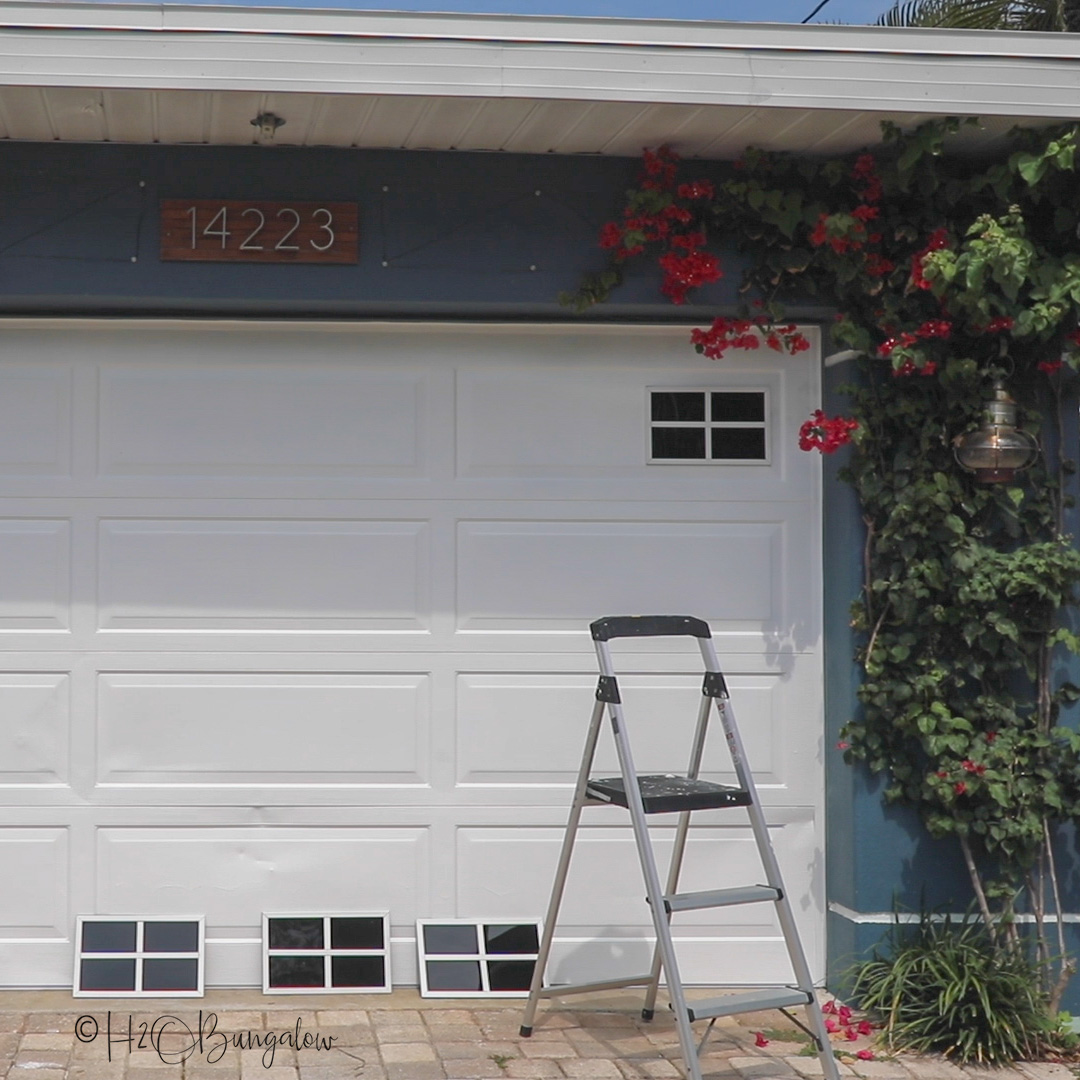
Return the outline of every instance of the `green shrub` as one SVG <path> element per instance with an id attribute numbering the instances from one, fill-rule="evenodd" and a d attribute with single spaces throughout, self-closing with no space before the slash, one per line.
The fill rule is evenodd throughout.
<path id="1" fill-rule="evenodd" d="M 996 1065 L 1040 1056 L 1052 1041 L 1056 1027 L 1038 990 L 1038 971 L 1018 947 L 995 945 L 982 922 L 940 920 L 924 915 L 917 924 L 897 925 L 889 937 L 887 956 L 877 955 L 855 967 L 852 994 L 858 1005 L 875 1016 L 882 1024 L 881 1039 L 890 1050 L 905 1050 L 919 1053 L 938 1052 L 963 1063 L 974 1062 Z"/>

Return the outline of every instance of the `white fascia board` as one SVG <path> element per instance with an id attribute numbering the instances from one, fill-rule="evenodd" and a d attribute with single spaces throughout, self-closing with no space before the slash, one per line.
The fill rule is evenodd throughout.
<path id="1" fill-rule="evenodd" d="M 520 16 L 470 16 L 208 7 L 181 5 L 30 3 L 0 0 L 0 84 L 27 86 L 505 98 L 831 109 L 859 108 L 885 113 L 970 114 L 1070 119 L 1080 115 L 1080 35 L 942 31 L 898 31 L 885 28 L 543 18 Z"/>

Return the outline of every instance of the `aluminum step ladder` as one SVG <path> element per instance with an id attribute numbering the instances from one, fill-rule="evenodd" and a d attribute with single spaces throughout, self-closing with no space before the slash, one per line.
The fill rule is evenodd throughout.
<path id="1" fill-rule="evenodd" d="M 520 1033 L 523 1038 L 531 1036 L 540 998 L 637 986 L 647 987 L 641 1017 L 652 1020 L 660 981 L 663 973 L 678 1033 L 681 1053 L 690 1080 L 702 1080 L 700 1053 L 717 1018 L 751 1011 L 803 1007 L 807 1023 L 788 1016 L 814 1039 L 826 1080 L 838 1080 L 838 1069 L 749 768 L 707 622 L 688 616 L 630 616 L 602 618 L 590 625 L 600 670 L 594 707 Z M 561 986 L 544 986 L 544 977 L 582 810 L 586 805 L 619 805 L 629 812 L 656 935 L 656 944 L 651 971 L 637 976 Z M 686 776 L 636 773 L 608 641 L 618 637 L 692 636 L 697 639 L 705 670 L 702 695 Z M 686 1002 L 669 923 L 674 913 L 748 903 L 773 903 L 790 958 L 794 981 L 789 985 L 721 996 L 710 1000 Z M 695 892 L 677 892 L 692 810 L 746 807 L 767 883 Z M 735 769 L 737 786 L 725 786 L 699 779 L 709 719 L 715 705 Z M 648 831 L 647 814 L 679 812 L 666 888 L 662 887 Z M 590 774 L 605 709 L 610 719 L 621 772 L 619 777 L 593 779 Z M 690 1024 L 705 1019 L 710 1022 L 699 1045 Z"/>

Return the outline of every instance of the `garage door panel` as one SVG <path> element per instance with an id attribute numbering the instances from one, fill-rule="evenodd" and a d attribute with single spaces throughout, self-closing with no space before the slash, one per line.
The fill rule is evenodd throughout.
<path id="1" fill-rule="evenodd" d="M 5 885 L 0 892 L 0 938 L 68 938 L 70 931 L 68 921 L 69 899 L 69 830 L 65 828 L 0 827 L 0 863 L 4 868 Z"/>
<path id="2" fill-rule="evenodd" d="M 68 780 L 68 754 L 71 695 L 70 676 L 67 672 L 0 672 L 0 769 L 0 789 L 13 785 L 66 785 Z"/>
<path id="3" fill-rule="evenodd" d="M 334 784 L 358 786 L 426 783 L 431 678 L 426 674 L 360 674 L 161 671 L 99 675 L 96 777 L 100 785 L 149 785 L 151 789 L 181 785 L 290 785 L 290 799 L 303 798 L 294 788 Z M 194 789 L 188 798 L 199 803 L 202 794 Z"/>
<path id="4" fill-rule="evenodd" d="M 0 370 L 0 477 L 67 477 L 71 471 L 72 370 L 69 365 L 45 364 L 5 364 Z"/>
<path id="5" fill-rule="evenodd" d="M 519 673 L 463 674 L 459 677 L 457 751 L 459 784 L 471 786 L 504 785 L 556 785 L 569 790 L 576 779 L 593 702 L 596 677 L 583 674 Z M 685 772 L 701 697 L 702 675 L 620 675 L 619 683 L 635 758 L 655 772 Z M 786 769 L 778 749 L 784 737 L 783 682 L 779 673 L 767 676 L 728 675 L 748 760 L 753 764 L 756 783 L 777 785 Z M 714 713 L 702 772 L 707 779 L 731 784 L 735 778 L 721 727 Z M 604 720 L 594 770 L 615 775 L 619 768 L 608 721 Z"/>
<path id="6" fill-rule="evenodd" d="M 71 625 L 71 521 L 64 519 L 43 519 L 8 517 L 0 519 L 0 631 L 68 630 Z"/>
<path id="7" fill-rule="evenodd" d="M 457 566 L 458 630 L 470 631 L 577 630 L 600 615 L 625 612 L 692 611 L 709 620 L 714 630 L 755 636 L 784 629 L 789 609 L 801 609 L 804 590 L 785 570 L 799 555 L 790 549 L 787 526 L 783 520 L 706 522 L 702 521 L 459 521 Z"/>
<path id="8" fill-rule="evenodd" d="M 206 913 L 208 932 L 257 926 L 263 911 L 354 911 L 391 909 L 395 920 L 407 923 L 430 911 L 430 842 L 425 828 L 234 828 L 207 826 L 200 828 L 102 828 L 97 830 L 95 903 L 101 912 L 137 911 L 149 914 Z"/>
<path id="9" fill-rule="evenodd" d="M 430 619 L 428 525 L 417 521 L 245 520 L 132 520 L 108 519 L 100 521 L 97 593 L 99 628 L 107 630 L 339 630 L 425 630 Z"/>
<path id="10" fill-rule="evenodd" d="M 327 369 L 318 365 L 206 368 L 186 363 L 181 366 L 103 366 L 100 377 L 99 474 L 104 478 L 136 476 L 278 477 L 355 475 L 376 476 L 417 476 L 423 472 L 424 379 L 414 373 L 376 373 L 355 365 Z"/>

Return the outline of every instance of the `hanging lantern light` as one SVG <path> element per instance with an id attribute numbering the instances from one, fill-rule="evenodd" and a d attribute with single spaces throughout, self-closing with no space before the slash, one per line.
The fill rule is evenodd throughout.
<path id="1" fill-rule="evenodd" d="M 1038 444 L 1032 435 L 1017 426 L 1017 405 L 1000 382 L 995 385 L 993 399 L 987 402 L 984 423 L 977 430 L 957 436 L 954 440 L 954 457 L 965 470 L 972 472 L 979 483 L 1006 483 L 1012 481 L 1016 472 L 1030 467 L 1036 461 L 1039 451 Z"/>

